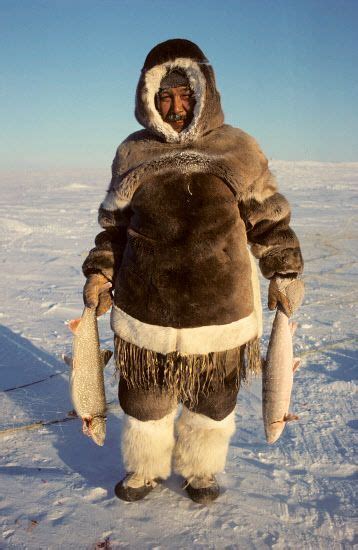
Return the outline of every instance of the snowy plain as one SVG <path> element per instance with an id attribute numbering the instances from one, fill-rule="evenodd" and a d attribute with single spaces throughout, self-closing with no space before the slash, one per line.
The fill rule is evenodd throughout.
<path id="1" fill-rule="evenodd" d="M 219 480 L 225 489 L 219 500 L 210 507 L 194 504 L 185 496 L 177 475 L 167 480 L 141 503 L 124 503 L 113 496 L 113 487 L 123 474 L 119 451 L 122 413 L 116 403 L 116 381 L 112 361 L 106 371 L 107 399 L 110 403 L 105 447 L 101 448 L 82 435 L 80 421 L 67 416 L 72 407 L 69 397 L 67 368 L 60 357 L 71 350 L 71 337 L 65 321 L 80 315 L 82 308 L 82 284 L 81 264 L 97 235 L 97 208 L 104 196 L 109 173 L 34 172 L 1 174 L 0 217 L 1 250 L 0 377 L 0 549 L 97 549 L 102 548 L 159 549 L 346 549 L 358 545 L 355 538 L 356 478 L 354 451 L 358 421 L 355 412 L 355 368 L 357 361 L 357 201 L 358 163 L 274 162 L 270 163 L 282 191 L 291 202 L 293 213 L 292 226 L 300 238 L 305 259 L 306 300 L 296 316 L 299 326 L 294 339 L 295 353 L 303 363 L 295 377 L 292 409 L 301 419 L 287 426 L 280 440 L 273 447 L 265 443 L 261 413 L 261 382 L 258 378 L 240 391 L 237 408 L 237 429 L 230 446 L 227 467 Z M 108 314 L 99 321 L 103 345 L 112 346 Z M 264 351 L 273 316 L 265 307 Z M 266 305 L 267 282 L 262 280 L 263 301 Z"/>

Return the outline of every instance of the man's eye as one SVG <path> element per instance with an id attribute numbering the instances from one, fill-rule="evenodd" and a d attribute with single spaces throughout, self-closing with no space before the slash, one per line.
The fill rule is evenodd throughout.
<path id="1" fill-rule="evenodd" d="M 170 96 L 160 96 L 160 99 L 161 101 L 165 101 L 170 100 Z"/>

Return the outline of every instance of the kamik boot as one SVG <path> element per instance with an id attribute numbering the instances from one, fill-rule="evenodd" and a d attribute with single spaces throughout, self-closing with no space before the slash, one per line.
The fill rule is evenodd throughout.
<path id="1" fill-rule="evenodd" d="M 125 414 L 122 435 L 122 452 L 123 464 L 128 474 L 115 486 L 115 493 L 118 498 L 131 502 L 141 500 L 155 488 L 160 479 L 166 479 L 171 474 L 171 463 L 174 444 L 174 426 L 175 410 L 173 412 L 159 420 L 140 421 L 133 417 Z"/>
<path id="2" fill-rule="evenodd" d="M 216 421 L 202 414 L 191 412 L 183 405 L 183 411 L 176 425 L 177 439 L 174 451 L 174 465 L 175 471 L 183 476 L 185 480 L 183 485 L 189 497 L 197 503 L 208 504 L 216 499 L 220 493 L 220 489 L 214 474 L 224 470 L 230 438 L 235 430 L 234 411 L 221 421 Z"/>

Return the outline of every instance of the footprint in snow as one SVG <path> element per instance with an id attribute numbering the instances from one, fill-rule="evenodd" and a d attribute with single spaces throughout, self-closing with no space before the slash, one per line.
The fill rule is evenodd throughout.
<path id="1" fill-rule="evenodd" d="M 97 487 L 89 492 L 88 494 L 83 497 L 85 501 L 93 503 L 100 501 L 106 498 L 108 494 L 106 490 L 100 487 Z"/>
<path id="2" fill-rule="evenodd" d="M 53 523 L 55 525 L 61 523 L 68 515 L 68 510 L 54 510 L 56 511 L 50 513 L 47 517 L 47 519 Z"/>

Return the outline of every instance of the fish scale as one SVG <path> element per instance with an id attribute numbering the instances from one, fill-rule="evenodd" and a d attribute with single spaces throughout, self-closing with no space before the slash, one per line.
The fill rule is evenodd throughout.
<path id="1" fill-rule="evenodd" d="M 289 323 L 288 318 L 284 312 L 277 308 L 267 352 L 266 361 L 264 361 L 262 372 L 262 396 L 263 418 L 266 437 L 268 443 L 274 443 L 281 435 L 287 422 L 299 418 L 289 412 L 290 399 L 293 385 L 293 376 L 294 372 L 299 365 L 299 361 L 293 358 L 292 336 L 296 326 Z"/>
<path id="2" fill-rule="evenodd" d="M 76 412 L 83 422 L 83 432 L 90 437 L 99 445 L 104 445 L 106 429 L 105 423 L 106 417 L 106 402 L 103 369 L 113 353 L 108 350 L 101 351 L 100 347 L 98 327 L 95 309 L 85 307 L 81 318 L 70 321 L 69 325 L 74 335 L 73 344 L 73 357 L 64 359 L 71 366 L 70 381 L 70 394 Z"/>

